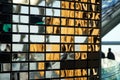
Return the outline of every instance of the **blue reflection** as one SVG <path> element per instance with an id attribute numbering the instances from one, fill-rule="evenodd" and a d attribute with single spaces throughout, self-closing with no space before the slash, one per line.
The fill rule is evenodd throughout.
<path id="1" fill-rule="evenodd" d="M 113 11 L 112 8 L 114 8 L 116 5 L 117 7 L 117 5 L 120 1 L 120 0 L 102 0 L 102 14 L 104 14 L 104 15 L 108 13 Z"/>
<path id="2" fill-rule="evenodd" d="M 119 1 L 120 1 L 120 0 L 102 0 L 102 9 L 104 9 L 109 8 L 113 6 Z"/>

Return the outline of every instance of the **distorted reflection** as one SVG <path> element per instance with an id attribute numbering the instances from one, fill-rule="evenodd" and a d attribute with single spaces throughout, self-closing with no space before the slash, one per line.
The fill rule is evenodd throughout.
<path id="1" fill-rule="evenodd" d="M 94 0 L 94 1 L 80 0 L 82 1 L 74 0 L 76 1 L 70 0 L 66 1 L 54 0 L 18 0 L 20 1 L 14 0 L 10 0 L 12 4 L 8 3 L 10 4 L 4 2 L 4 4 L 8 5 L 12 5 L 10 14 L 6 11 L 7 16 L 4 15 L 5 21 L 4 20 L 2 24 L 3 24 L 4 28 L 0 30 L 4 30 L 4 33 L 0 39 L 1 42 L 0 47 L 0 72 L 4 72 L 0 75 L 0 80 L 21 80 L 50 79 L 59 80 L 57 79 L 66 80 L 82 80 L 93 79 L 97 80 L 99 77 L 98 78 L 95 76 L 99 76 L 98 71 L 99 67 L 97 62 L 99 61 L 98 57 L 97 58 L 93 57 L 94 56 L 89 54 L 93 54 L 97 56 L 100 49 L 100 12 L 98 9 L 99 2 Z M 10 20 L 6 18 L 5 17 L 9 17 L 11 16 Z M 8 36 L 9 37 L 4 37 L 4 36 Z M 11 32 L 11 34 L 7 35 Z M 6 78 L 3 76 L 7 76 Z M 1 58 L 2 56 L 4 59 Z M 96 61 L 93 60 L 95 59 Z"/>

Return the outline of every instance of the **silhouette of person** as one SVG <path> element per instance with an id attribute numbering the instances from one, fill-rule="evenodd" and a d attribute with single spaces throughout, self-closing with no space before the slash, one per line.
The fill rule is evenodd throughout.
<path id="1" fill-rule="evenodd" d="M 102 51 L 101 54 L 101 58 L 105 58 L 105 55 Z"/>
<path id="2" fill-rule="evenodd" d="M 115 60 L 115 56 L 114 55 L 111 51 L 111 47 L 110 49 L 109 47 L 108 52 L 107 58 L 110 59 Z"/>

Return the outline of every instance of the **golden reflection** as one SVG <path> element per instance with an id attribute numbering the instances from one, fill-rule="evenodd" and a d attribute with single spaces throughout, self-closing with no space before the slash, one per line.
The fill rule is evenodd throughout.
<path id="1" fill-rule="evenodd" d="M 87 55 L 88 53 L 87 51 L 93 52 L 95 51 L 99 51 L 100 49 L 99 42 L 100 44 L 100 31 L 99 27 L 100 27 L 99 23 L 100 17 L 100 12 L 94 12 L 97 10 L 97 6 L 99 5 L 94 5 L 99 3 L 95 0 L 81 0 L 81 2 L 85 2 L 86 3 L 75 2 L 77 3 L 66 1 L 61 1 L 61 18 L 47 17 L 46 18 L 46 29 L 45 33 L 46 33 L 48 37 L 47 38 L 49 39 L 49 36 L 52 34 L 52 35 L 56 35 L 60 34 L 60 43 L 56 44 L 56 43 L 54 44 L 50 43 L 50 44 L 45 43 L 41 44 L 32 44 L 31 43 L 30 48 L 31 53 L 32 51 L 36 52 L 39 51 L 44 52 L 45 50 L 45 61 L 61 60 L 61 53 L 65 53 L 69 54 L 73 52 L 74 56 L 75 56 L 73 60 L 87 60 L 89 56 Z M 55 71 L 55 73 L 61 77 L 72 77 L 76 76 L 79 77 L 74 79 L 76 80 L 87 80 L 88 70 L 89 69 L 62 69 L 64 70 Z M 74 39 L 76 35 L 83 36 L 85 37 L 85 41 L 81 42 L 85 44 L 78 43 L 80 44 L 76 44 Z M 45 62 L 39 62 L 38 65 L 38 69 L 41 70 L 45 70 Z M 94 75 L 98 75 L 98 74 L 95 69 L 92 69 Z M 40 71 L 40 75 L 44 75 L 45 71 L 41 72 Z M 74 80 L 71 78 L 65 78 L 65 80 Z M 88 7 L 90 6 L 92 10 L 90 11 Z M 91 3 L 95 3 L 93 4 L 87 4 L 88 2 Z M 76 4 L 76 9 L 74 8 L 75 6 Z M 85 77 L 80 77 L 80 76 L 84 76 Z M 70 8 L 72 10 L 69 10 Z M 49 41 L 48 39 L 48 43 L 49 43 Z M 74 0 L 77 1 L 79 0 Z M 46 47 L 43 46 L 45 45 Z M 66 10 L 67 8 L 68 10 Z M 66 9 L 63 9 L 64 8 Z M 68 52 L 70 53 L 67 53 Z"/>

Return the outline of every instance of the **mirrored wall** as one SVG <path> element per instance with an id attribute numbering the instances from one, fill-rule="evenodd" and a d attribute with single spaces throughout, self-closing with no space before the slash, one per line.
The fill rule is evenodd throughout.
<path id="1" fill-rule="evenodd" d="M 0 16 L 0 27 L 1 25 L 0 40 L 0 80 L 42 80 L 46 79 L 51 80 L 99 80 L 100 78 L 100 53 L 99 53 L 101 48 L 100 45 L 101 40 L 100 37 L 100 13 L 100 9 L 101 1 L 99 0 L 6 0 L 2 0 L 1 2 L 0 0 L 0 5 L 2 8 Z"/>

